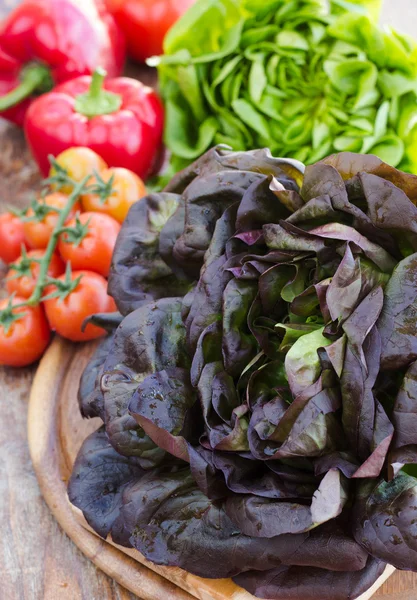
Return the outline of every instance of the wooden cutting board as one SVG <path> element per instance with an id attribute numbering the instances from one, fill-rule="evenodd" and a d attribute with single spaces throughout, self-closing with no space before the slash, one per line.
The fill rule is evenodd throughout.
<path id="1" fill-rule="evenodd" d="M 254 600 L 253 596 L 228 579 L 216 580 L 202 579 L 177 568 L 155 566 L 135 550 L 128 550 L 96 536 L 88 526 L 81 513 L 70 504 L 66 492 L 66 485 L 78 451 L 85 437 L 97 429 L 101 423 L 100 419 L 83 420 L 78 410 L 77 393 L 80 377 L 97 344 L 74 345 L 57 337 L 43 357 L 35 377 L 30 398 L 28 420 L 28 432 L 30 453 L 44 499 L 62 528 L 85 555 L 112 578 L 144 600 L 166 600 L 172 598 L 179 600 Z M 383 575 L 370 590 L 361 596 L 360 600 L 370 600 L 395 570 L 389 566 Z"/>

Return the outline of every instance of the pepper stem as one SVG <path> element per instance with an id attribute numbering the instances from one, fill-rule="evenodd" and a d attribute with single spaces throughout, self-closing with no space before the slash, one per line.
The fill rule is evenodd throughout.
<path id="1" fill-rule="evenodd" d="M 53 82 L 49 68 L 41 64 L 32 64 L 23 69 L 21 73 L 21 81 L 18 86 L 0 98 L 0 113 L 18 104 L 30 96 L 35 92 L 46 92 L 53 88 Z"/>
<path id="2" fill-rule="evenodd" d="M 106 75 L 106 71 L 99 67 L 93 72 L 92 79 L 89 90 L 89 96 L 96 99 L 99 98 L 100 94 L 102 91 L 103 86 Z"/>
<path id="3" fill-rule="evenodd" d="M 103 89 L 104 80 L 106 76 L 106 71 L 101 68 L 97 68 L 93 73 L 90 86 L 88 92 L 77 96 L 75 100 L 75 111 L 89 118 L 101 115 L 110 114 L 119 110 L 122 104 L 122 96 Z"/>

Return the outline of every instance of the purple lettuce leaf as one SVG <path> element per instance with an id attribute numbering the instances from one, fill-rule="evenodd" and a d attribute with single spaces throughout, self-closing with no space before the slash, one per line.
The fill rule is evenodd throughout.
<path id="1" fill-rule="evenodd" d="M 366 204 L 362 184 L 357 171 L 349 172 L 350 177 L 345 177 L 346 173 L 338 171 L 332 164 L 331 160 L 327 159 L 307 168 L 301 193 L 307 204 L 299 216 L 290 218 L 300 222 L 307 216 L 317 214 L 327 221 L 351 224 L 360 233 L 381 246 L 394 256 L 400 256 L 397 243 L 389 232 L 376 226 L 369 215 L 364 212 L 361 207 Z M 352 186 L 350 176 L 356 181 L 354 197 L 352 197 L 351 190 Z M 349 154 L 354 159 L 359 156 L 359 163 L 362 159 L 362 156 Z M 328 196 L 329 200 L 318 200 L 324 196 Z M 336 162 L 343 155 L 335 155 Z M 362 170 L 367 172 L 366 167 Z M 397 173 L 402 173 L 393 169 Z"/>
<path id="2" fill-rule="evenodd" d="M 85 418 L 89 418 L 100 417 L 104 422 L 104 397 L 101 388 L 101 378 L 103 374 L 104 364 L 113 342 L 113 335 L 109 335 L 101 342 L 86 367 L 82 375 L 78 392 L 78 400 L 81 414 Z"/>
<path id="3" fill-rule="evenodd" d="M 262 174 L 245 171 L 236 171 L 230 170 L 198 178 L 188 186 L 183 195 L 184 202 L 186 207 L 184 229 L 182 234 L 175 243 L 173 254 L 174 258 L 191 277 L 199 277 L 200 269 L 204 259 L 204 255 L 210 244 L 216 223 L 226 209 L 237 202 L 241 201 L 244 193 L 254 182 L 262 179 Z"/>
<path id="4" fill-rule="evenodd" d="M 303 499 L 310 500 L 318 487 L 318 478 L 311 474 L 277 463 L 266 462 L 262 464 L 255 460 L 247 458 L 237 454 L 217 451 L 211 454 L 211 466 L 217 470 L 218 476 L 222 473 L 228 490 L 237 494 L 252 494 L 258 497 L 277 499 Z M 206 459 L 208 451 L 204 450 Z"/>
<path id="5" fill-rule="evenodd" d="M 192 295 L 189 307 L 184 319 L 187 330 L 187 341 L 192 351 L 195 351 L 196 345 L 204 329 L 221 318 L 221 313 L 224 289 L 233 276 L 225 253 L 227 242 L 234 233 L 237 205 L 232 205 L 223 212 L 215 227 L 210 245 L 205 256 L 204 264 L 201 270 L 200 278 Z"/>
<path id="6" fill-rule="evenodd" d="M 197 399 L 196 393 L 189 379 L 189 370 L 175 367 L 171 367 L 147 376 L 139 385 L 130 400 L 128 408 L 129 412 L 146 433 L 158 447 L 183 460 L 188 461 L 187 441 L 198 441 L 199 434 L 198 421 L 198 413 L 192 409 Z"/>
<path id="7" fill-rule="evenodd" d="M 304 534 L 279 536 L 271 539 L 253 538 L 243 535 L 227 516 L 221 503 L 209 500 L 195 485 L 188 469 L 176 473 L 142 478 L 139 486 L 129 488 L 125 496 L 126 508 L 123 515 L 128 528 L 132 531 L 131 542 L 147 559 L 161 565 L 170 565 L 185 568 L 193 574 L 211 578 L 231 577 L 249 568 L 264 570 L 272 569 L 293 554 L 306 538 Z"/>
<path id="8" fill-rule="evenodd" d="M 183 279 L 179 280 L 159 254 L 159 242 L 161 231 L 169 219 L 174 216 L 180 201 L 180 196 L 172 194 L 163 193 L 146 196 L 132 206 L 124 222 L 115 246 L 109 278 L 109 292 L 115 300 L 118 308 L 123 315 L 127 315 L 143 303 L 167 296 L 183 295 L 189 286 L 189 281 Z"/>
<path id="9" fill-rule="evenodd" d="M 169 183 L 164 187 L 164 192 L 182 194 L 185 190 L 192 182 L 195 179 L 200 176 L 218 172 L 224 170 L 222 163 L 223 150 L 218 145 L 209 150 L 187 167 L 173 176 Z"/>
<path id="10" fill-rule="evenodd" d="M 267 148 L 241 152 L 233 152 L 225 150 L 220 151 L 222 156 L 221 160 L 222 167 L 258 172 L 268 175 L 275 178 L 288 190 L 298 191 L 302 180 L 305 168 L 303 164 L 299 161 L 294 159 L 278 158 L 272 156 L 271 151 Z"/>
<path id="11" fill-rule="evenodd" d="M 245 451 L 249 449 L 247 437 L 248 421 L 248 409 L 246 405 L 239 405 L 239 399 L 232 379 L 224 370 L 221 362 L 207 363 L 202 372 L 197 388 L 199 394 L 206 435 L 202 439 L 203 446 L 221 450 Z"/>
<path id="12" fill-rule="evenodd" d="M 384 295 L 384 305 L 378 324 L 382 340 L 381 368 L 386 369 L 396 369 L 406 367 L 417 358 L 417 321 L 416 317 L 417 307 L 417 279 L 415 274 L 417 269 L 417 254 L 413 254 L 398 263 L 386 287 Z"/>
<path id="13" fill-rule="evenodd" d="M 403 191 L 414 204 L 417 202 L 417 176 L 403 172 L 385 163 L 377 157 L 372 155 L 365 155 L 348 152 L 341 153 L 332 155 L 324 159 L 319 164 L 329 165 L 339 172 L 344 181 L 348 180 L 354 176 L 363 172 L 372 174 L 390 182 Z"/>
<path id="14" fill-rule="evenodd" d="M 340 515 L 347 500 L 347 494 L 346 481 L 337 469 L 329 471 L 322 480 L 312 497 L 310 505 L 291 502 L 252 495 L 233 495 L 226 499 L 225 506 L 225 511 L 230 518 L 243 533 L 250 536 L 269 538 L 285 534 L 296 534 L 308 531 Z"/>
<path id="15" fill-rule="evenodd" d="M 342 448 L 345 443 L 343 432 L 335 416 L 341 405 L 339 391 L 333 388 L 323 390 L 310 398 L 304 398 L 301 394 L 283 413 L 281 407 L 275 404 L 270 415 L 260 406 L 256 407 L 252 414 L 248 431 L 249 446 L 253 455 L 260 460 L 273 460 L 281 458 L 306 457 L 317 457 Z M 265 422 L 267 418 L 272 426 L 267 430 L 270 435 L 265 435 Z M 278 408 L 278 419 L 274 414 Z"/>
<path id="16" fill-rule="evenodd" d="M 196 178 L 228 169 L 259 172 L 275 177 L 281 184 L 285 184 L 285 188 L 298 191 L 305 165 L 298 161 L 289 159 L 282 159 L 273 157 L 269 149 L 262 149 L 245 152 L 232 152 L 224 146 L 217 146 L 210 149 L 193 163 L 174 176 L 163 191 L 182 194 L 192 181 Z"/>
<path id="17" fill-rule="evenodd" d="M 154 444 L 128 412 L 129 402 L 139 384 L 149 375 L 170 367 L 189 368 L 189 360 L 185 346 L 185 330 L 181 318 L 181 303 L 179 299 L 167 298 L 150 304 L 144 305 L 128 315 L 116 331 L 111 349 L 104 367 L 102 382 L 104 398 L 106 431 L 111 444 L 123 455 L 140 457 L 144 468 L 153 467 L 164 459 L 164 451 Z"/>
<path id="18" fill-rule="evenodd" d="M 245 367 L 257 353 L 257 343 L 249 328 L 247 320 L 248 313 L 254 301 L 257 294 L 257 289 L 256 285 L 248 281 L 239 281 L 233 278 L 226 286 L 223 295 L 223 307 L 222 312 L 223 316 L 222 327 L 223 331 L 222 344 L 222 352 L 225 369 L 230 375 L 235 377 L 239 375 Z"/>
<path id="19" fill-rule="evenodd" d="M 367 212 L 375 226 L 381 229 L 385 229 L 392 233 L 399 234 L 410 234 L 411 239 L 415 242 L 417 231 L 417 207 L 410 200 L 404 191 L 392 183 L 372 174 L 366 173 L 360 173 L 359 176 L 367 203 L 368 210 Z M 413 249 L 417 250 L 417 246 Z"/>
<path id="20" fill-rule="evenodd" d="M 417 445 L 417 362 L 413 362 L 408 368 L 399 391 L 396 398 L 392 418 L 395 429 L 395 445 L 398 449 L 404 446 Z"/>
<path id="21" fill-rule="evenodd" d="M 350 242 L 362 250 L 366 257 L 370 260 L 374 262 L 377 267 L 386 273 L 391 273 L 396 264 L 395 259 L 382 247 L 372 242 L 352 227 L 338 223 L 329 223 L 310 230 L 309 234 L 313 236 L 330 240 L 334 243 L 341 241 Z"/>
<path id="22" fill-rule="evenodd" d="M 366 338 L 359 354 L 357 348 L 348 344 L 345 356 L 344 369 L 341 379 L 341 386 L 343 402 L 343 427 L 352 452 L 364 463 L 354 476 L 359 477 L 378 477 L 383 466 L 394 432 L 393 426 L 380 403 L 374 398 L 373 389 L 378 374 L 381 352 L 381 342 L 378 329 L 374 326 Z"/>
<path id="23" fill-rule="evenodd" d="M 145 473 L 142 469 L 137 459 L 124 457 L 115 451 L 109 442 L 105 432 L 103 428 L 90 435 L 84 442 L 78 454 L 68 486 L 68 493 L 70 501 L 83 511 L 84 516 L 89 524 L 101 537 L 106 538 L 119 514 L 122 502 L 122 493 L 126 486 L 130 484 L 132 480 L 140 479 Z"/>
<path id="24" fill-rule="evenodd" d="M 341 572 L 350 571 L 360 571 L 366 567 L 368 557 L 368 553 L 356 543 L 349 531 L 347 525 L 339 520 L 328 522 L 310 531 L 308 536 L 291 557 L 287 563 L 296 566 L 315 567 L 332 571 L 337 571 Z"/>
<path id="25" fill-rule="evenodd" d="M 394 479 L 388 482 L 383 480 L 375 481 L 371 480 L 363 482 L 358 491 L 354 510 L 355 514 L 353 531 L 356 541 L 368 552 L 375 557 L 403 570 L 417 570 L 417 479 L 404 473 L 399 473 Z"/>
<path id="26" fill-rule="evenodd" d="M 245 192 L 239 205 L 236 222 L 236 229 L 241 232 L 251 231 L 257 229 L 261 229 L 264 224 L 275 223 L 290 216 L 290 211 L 281 203 L 277 202 L 277 198 L 270 189 L 270 178 L 265 175 L 262 179 L 254 182 Z"/>
<path id="27" fill-rule="evenodd" d="M 270 600 L 319 600 L 355 600 L 370 588 L 384 572 L 386 564 L 375 559 L 369 558 L 365 568 L 360 571 L 337 572 L 314 567 L 282 566 L 264 573 L 257 571 L 250 571 L 234 577 L 236 583 L 259 598 L 266 598 Z"/>

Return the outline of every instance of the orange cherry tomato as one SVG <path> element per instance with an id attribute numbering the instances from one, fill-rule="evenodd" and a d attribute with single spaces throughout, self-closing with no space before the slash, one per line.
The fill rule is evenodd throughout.
<path id="1" fill-rule="evenodd" d="M 96 313 L 114 312 L 116 308 L 115 302 L 107 293 L 107 282 L 104 277 L 91 271 L 85 270 L 81 271 L 74 271 L 71 275 L 71 281 L 81 278 L 75 289 L 64 298 L 52 298 L 44 301 L 45 310 L 51 329 L 64 337 L 73 341 L 84 341 L 94 339 L 105 335 L 105 330 L 89 323 L 83 333 L 81 329 L 83 323 L 86 318 Z M 51 285 L 46 290 L 46 294 L 53 292 L 55 288 Z M 57 279 L 65 282 L 65 274 Z"/>
<path id="2" fill-rule="evenodd" d="M 26 241 L 29 247 L 35 249 L 45 249 L 47 246 L 52 233 L 57 223 L 59 216 L 57 212 L 51 211 L 44 216 L 41 221 L 28 221 L 24 222 L 24 232 Z M 40 206 L 45 205 L 57 209 L 63 209 L 68 201 L 68 197 L 60 192 L 56 192 L 48 195 L 43 199 L 39 199 Z M 76 202 L 68 218 L 71 219 L 80 208 L 80 204 Z M 31 207 L 27 213 L 27 217 L 31 217 L 35 214 Z"/>
<path id="3" fill-rule="evenodd" d="M 30 365 L 41 357 L 49 343 L 51 332 L 42 307 L 41 305 L 13 309 L 9 312 L 7 309 L 9 300 L 4 299 L 0 301 L 0 311 L 7 311 L 4 313 L 0 312 L 0 365 L 19 367 Z M 25 299 L 17 296 L 12 299 L 12 305 L 21 304 Z"/>
<path id="4" fill-rule="evenodd" d="M 30 298 L 35 288 L 39 276 L 40 266 L 38 262 L 44 255 L 44 251 L 40 250 L 33 250 L 28 252 L 25 257 L 20 257 L 11 267 L 6 282 L 7 291 L 10 295 L 14 293 L 23 298 Z M 64 273 L 65 266 L 62 260 L 57 254 L 53 254 L 47 272 L 48 276 L 55 278 Z"/>
<path id="5" fill-rule="evenodd" d="M 7 263 L 10 263 L 14 261 L 20 256 L 25 240 L 23 224 L 20 219 L 11 213 L 5 213 L 0 215 L 0 259 Z"/>
<path id="6" fill-rule="evenodd" d="M 84 210 L 104 213 L 114 218 L 120 223 L 124 221 L 131 206 L 133 204 L 146 195 L 146 189 L 144 183 L 136 174 L 129 170 L 121 167 L 116 167 L 102 170 L 99 175 L 103 182 L 108 183 L 113 178 L 111 187 L 114 191 L 104 202 L 98 194 L 87 194 L 82 197 L 82 205 Z M 89 182 L 89 186 L 98 183 L 94 176 Z"/>
<path id="7" fill-rule="evenodd" d="M 72 147 L 65 150 L 59 154 L 56 158 L 57 163 L 66 170 L 68 174 L 74 181 L 79 182 L 83 180 L 87 175 L 91 175 L 95 171 L 100 172 L 108 167 L 106 162 L 95 152 L 89 148 L 80 146 L 81 147 Z M 70 194 L 72 190 L 72 186 L 66 185 L 58 189 L 62 192 Z M 56 175 L 56 169 L 51 166 L 49 177 Z"/>
<path id="8" fill-rule="evenodd" d="M 87 269 L 98 273 L 107 278 L 109 272 L 113 251 L 121 225 L 114 219 L 107 215 L 91 212 L 86 212 L 78 216 L 78 222 L 81 223 L 80 232 L 80 236 L 76 235 L 75 239 L 66 233 L 61 235 L 58 246 L 59 252 L 66 262 L 70 261 L 73 269 Z M 68 223 L 67 227 L 71 227 L 77 230 L 77 219 L 73 219 Z M 85 229 L 85 234 L 81 233 Z"/>

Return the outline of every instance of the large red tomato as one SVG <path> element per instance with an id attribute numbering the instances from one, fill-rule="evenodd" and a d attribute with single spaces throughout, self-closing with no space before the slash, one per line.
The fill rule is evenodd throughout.
<path id="1" fill-rule="evenodd" d="M 114 299 L 107 295 L 107 282 L 103 276 L 90 271 L 84 270 L 82 271 L 75 271 L 70 275 L 73 282 L 79 279 L 78 285 L 65 297 L 61 298 L 57 297 L 46 299 L 44 305 L 47 318 L 51 329 L 64 337 L 73 341 L 85 341 L 97 338 L 107 334 L 103 328 L 88 323 L 83 333 L 82 327 L 86 318 L 94 314 L 112 312 L 117 311 Z M 55 286 L 51 285 L 46 290 L 47 295 L 54 291 Z M 56 279 L 64 283 L 67 278 L 65 274 Z"/>
<path id="2" fill-rule="evenodd" d="M 127 41 L 128 52 L 131 57 L 141 62 L 154 55 L 159 55 L 163 53 L 163 41 L 167 32 L 178 19 L 197 0 L 106 0 L 106 4 L 123 31 Z"/>

